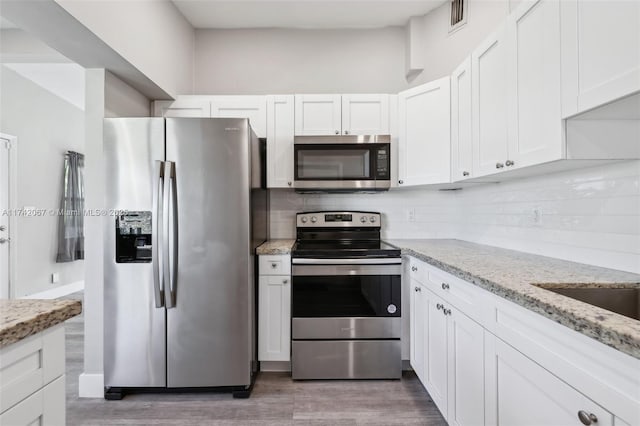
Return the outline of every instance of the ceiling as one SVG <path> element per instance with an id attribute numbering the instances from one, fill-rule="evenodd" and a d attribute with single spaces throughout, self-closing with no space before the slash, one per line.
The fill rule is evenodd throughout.
<path id="1" fill-rule="evenodd" d="M 423 15 L 446 2 L 447 0 L 389 0 L 377 1 L 355 0 L 218 0 L 171 0 L 188 21 L 196 28 L 217 28 L 224 29 L 247 28 L 286 28 L 309 29 L 353 29 L 380 28 L 390 26 L 404 26 L 410 17 Z"/>

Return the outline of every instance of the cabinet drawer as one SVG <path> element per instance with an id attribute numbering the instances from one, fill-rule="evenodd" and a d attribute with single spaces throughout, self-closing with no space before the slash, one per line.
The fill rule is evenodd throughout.
<path id="1" fill-rule="evenodd" d="M 0 413 L 5 411 L 35 392 L 43 386 L 60 376 L 64 374 L 64 327 L 60 325 L 53 328 L 37 334 L 0 350 Z"/>
<path id="2" fill-rule="evenodd" d="M 486 291 L 462 280 L 450 274 L 426 264 L 427 276 L 426 286 L 444 300 L 457 308 L 465 314 L 481 324 L 485 324 L 491 312 L 490 300 L 486 296 Z"/>
<path id="3" fill-rule="evenodd" d="M 413 257 L 409 257 L 409 270 L 410 278 L 423 284 L 427 284 L 428 280 L 428 265 L 424 262 L 418 259 Z"/>
<path id="4" fill-rule="evenodd" d="M 290 255 L 260 255 L 259 258 L 259 275 L 291 275 L 291 264 Z"/>
<path id="5" fill-rule="evenodd" d="M 61 426 L 65 425 L 66 410 L 65 405 L 65 377 L 62 376 L 15 405 L 0 415 L 0 424 L 10 426 L 25 426 L 30 425 Z"/>

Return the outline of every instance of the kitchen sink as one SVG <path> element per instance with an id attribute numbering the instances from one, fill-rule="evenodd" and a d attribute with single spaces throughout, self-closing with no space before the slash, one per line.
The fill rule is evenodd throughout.
<path id="1" fill-rule="evenodd" d="M 596 288 L 592 287 L 575 287 L 553 288 L 541 286 L 542 288 L 613 312 L 633 319 L 640 320 L 640 288 L 600 287 Z"/>

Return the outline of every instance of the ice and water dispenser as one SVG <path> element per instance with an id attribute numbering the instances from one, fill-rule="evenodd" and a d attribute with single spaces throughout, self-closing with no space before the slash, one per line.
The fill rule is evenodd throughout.
<path id="1" fill-rule="evenodd" d="M 152 232 L 151 211 L 132 211 L 116 216 L 116 263 L 140 263 L 151 262 L 152 258 Z"/>

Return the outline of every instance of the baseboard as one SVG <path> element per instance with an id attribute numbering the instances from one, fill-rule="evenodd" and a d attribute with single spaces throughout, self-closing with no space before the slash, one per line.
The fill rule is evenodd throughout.
<path id="1" fill-rule="evenodd" d="M 80 291 L 84 290 L 85 285 L 84 281 L 79 281 L 57 287 L 52 289 L 29 295 L 20 297 L 22 299 L 54 299 L 58 298 Z"/>
<path id="2" fill-rule="evenodd" d="M 287 361 L 260 361 L 260 371 L 267 372 L 291 372 L 291 363 Z"/>
<path id="3" fill-rule="evenodd" d="M 94 374 L 82 373 L 79 377 L 79 397 L 86 398 L 104 398 L 104 374 Z"/>

